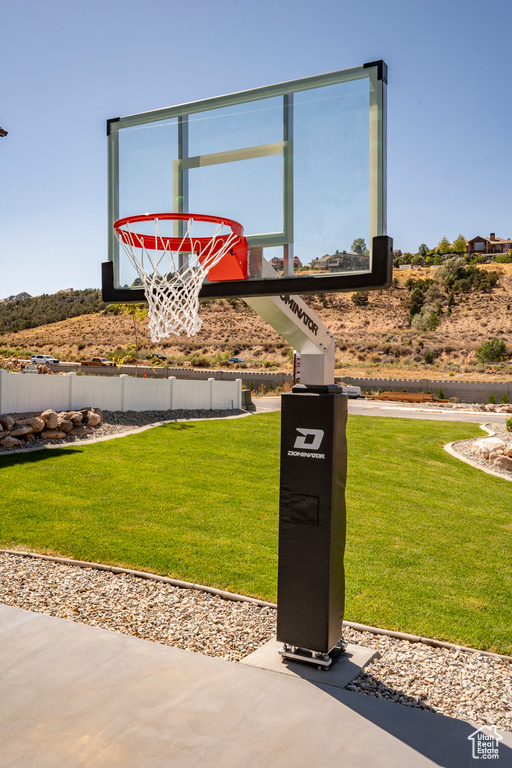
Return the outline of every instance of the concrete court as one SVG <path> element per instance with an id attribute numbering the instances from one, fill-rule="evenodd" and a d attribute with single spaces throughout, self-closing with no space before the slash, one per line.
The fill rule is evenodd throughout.
<path id="1" fill-rule="evenodd" d="M 44 615 L 0 605 L 0 768 L 176 768 L 203 766 L 214 768 L 422 768 L 429 766 L 476 767 L 468 737 L 475 729 L 470 724 L 355 693 L 324 684 L 238 663 L 233 663 Z M 512 767 L 512 734 L 505 734 L 499 748 L 498 768 Z"/>

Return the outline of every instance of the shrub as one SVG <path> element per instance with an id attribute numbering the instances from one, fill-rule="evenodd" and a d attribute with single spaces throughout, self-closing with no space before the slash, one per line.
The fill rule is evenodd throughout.
<path id="1" fill-rule="evenodd" d="M 506 430 L 512 432 L 512 418 L 508 418 L 506 421 Z"/>
<path id="2" fill-rule="evenodd" d="M 359 291 L 352 294 L 351 299 L 353 303 L 357 306 L 362 306 L 368 304 L 369 298 L 367 292 Z"/>
<path id="3" fill-rule="evenodd" d="M 508 357 L 508 351 L 505 342 L 501 339 L 494 338 L 481 345 L 476 351 L 475 355 L 479 363 L 489 363 L 500 362 Z"/>
<path id="4" fill-rule="evenodd" d="M 411 327 L 416 330 L 421 331 L 434 330 L 437 326 L 439 322 L 439 318 L 436 311 L 431 311 L 430 308 L 426 308 L 426 309 L 414 315 L 411 320 Z"/>
<path id="5" fill-rule="evenodd" d="M 501 403 L 504 404 L 508 404 L 509 402 L 509 398 L 507 393 L 505 391 L 502 395 L 501 399 Z"/>
<path id="6" fill-rule="evenodd" d="M 437 397 L 438 400 L 444 400 L 445 398 L 444 393 L 442 389 L 443 388 L 439 388 L 438 394 Z"/>
<path id="7" fill-rule="evenodd" d="M 488 403 L 490 404 L 494 404 L 496 403 L 496 399 L 494 393 L 490 393 L 488 399 Z"/>

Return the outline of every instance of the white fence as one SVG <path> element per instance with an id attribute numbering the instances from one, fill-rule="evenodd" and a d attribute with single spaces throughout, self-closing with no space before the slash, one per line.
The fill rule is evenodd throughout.
<path id="1" fill-rule="evenodd" d="M 242 381 L 190 380 L 172 378 L 166 379 L 132 378 L 126 375 L 115 377 L 77 376 L 75 372 L 64 375 L 45 375 L 13 373 L 0 369 L 0 414 L 42 411 L 51 408 L 59 411 L 77 409 L 90 406 L 112 411 L 158 411 L 183 409 L 196 410 L 218 410 L 240 409 Z"/>

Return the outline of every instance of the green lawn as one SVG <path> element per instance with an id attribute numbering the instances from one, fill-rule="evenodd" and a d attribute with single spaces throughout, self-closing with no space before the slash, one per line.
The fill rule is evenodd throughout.
<path id="1" fill-rule="evenodd" d="M 1 496 L 0 547 L 15 549 L 30 549 L 161 573 L 271 600 L 276 598 L 279 435 L 280 414 L 272 413 L 236 420 L 175 423 L 132 436 L 103 443 L 0 457 Z M 347 619 L 512 654 L 512 484 L 485 474 L 449 456 L 441 447 L 447 442 L 483 434 L 476 425 L 355 416 L 349 418 L 348 528 L 346 561 Z"/>

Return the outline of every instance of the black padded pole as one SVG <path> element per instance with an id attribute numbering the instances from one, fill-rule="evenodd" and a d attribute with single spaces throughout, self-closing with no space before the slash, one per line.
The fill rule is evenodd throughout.
<path id="1" fill-rule="evenodd" d="M 344 556 L 346 525 L 345 493 L 347 456 L 346 433 L 347 397 L 336 393 L 337 387 L 306 387 L 301 391 L 282 395 L 281 460 L 278 585 L 277 639 L 285 644 L 321 653 L 329 653 L 342 637 L 345 589 L 344 578 Z"/>

